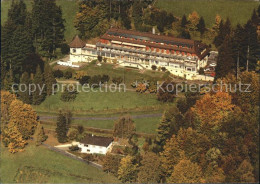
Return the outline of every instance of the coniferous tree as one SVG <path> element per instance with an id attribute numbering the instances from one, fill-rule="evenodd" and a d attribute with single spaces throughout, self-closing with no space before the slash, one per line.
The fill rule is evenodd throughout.
<path id="1" fill-rule="evenodd" d="M 235 71 L 235 62 L 233 58 L 233 53 L 232 49 L 231 40 L 229 36 L 226 36 L 224 42 L 219 49 L 219 53 L 217 61 L 216 72 L 215 80 L 219 78 L 221 78 L 225 76 L 229 73 L 234 73 Z"/>
<path id="2" fill-rule="evenodd" d="M 55 1 L 51 0 L 47 0 L 43 1 L 39 0 L 34 0 L 32 8 L 32 29 L 34 40 L 34 44 L 36 47 L 36 51 L 41 55 L 48 58 L 52 58 L 54 55 L 56 48 L 60 47 L 60 46 L 64 41 L 64 20 L 62 17 L 61 7 L 57 6 Z M 44 19 L 41 18 L 44 17 Z"/>
<path id="3" fill-rule="evenodd" d="M 232 38 L 232 39 L 233 57 L 235 61 L 238 61 L 239 58 L 239 63 L 237 63 L 238 66 L 236 67 L 246 67 L 246 52 L 247 50 L 246 45 L 245 30 L 239 23 L 236 27 L 235 31 L 234 29 L 234 34 Z"/>
<path id="4" fill-rule="evenodd" d="M 14 32 L 13 34 L 12 41 L 13 42 L 12 47 L 12 54 L 13 52 L 12 59 L 13 60 L 12 67 L 15 72 L 19 72 L 20 73 L 24 70 L 22 69 L 23 63 L 27 57 L 29 55 L 33 53 L 33 44 L 30 38 L 30 36 L 24 26 L 18 26 Z"/>
<path id="5" fill-rule="evenodd" d="M 44 100 L 46 96 L 46 84 L 44 84 L 44 81 L 40 66 L 38 64 L 36 71 L 36 73 L 33 80 L 33 84 L 34 84 L 36 88 L 32 95 L 33 95 L 33 100 L 32 100 L 34 105 L 38 105 L 42 103 Z M 42 91 L 39 89 L 43 89 Z"/>
<path id="6" fill-rule="evenodd" d="M 134 21 L 135 29 L 137 30 L 141 30 L 142 24 L 142 2 L 140 1 L 134 1 L 133 7 L 131 8 L 133 8 L 132 12 L 132 16 Z"/>
<path id="7" fill-rule="evenodd" d="M 187 23 L 188 25 L 188 19 L 187 21 L 186 15 L 183 15 L 183 16 L 181 20 L 181 26 L 182 28 L 186 28 Z"/>
<path id="8" fill-rule="evenodd" d="M 259 60 L 260 56 L 260 44 L 257 38 L 258 37 L 257 32 L 257 28 L 251 20 L 249 20 L 245 26 L 245 42 L 247 54 L 246 53 L 246 57 L 247 63 L 245 64 L 249 66 L 245 68 L 247 68 L 250 70 L 255 70 L 255 69 L 257 65 L 257 61 Z"/>
<path id="9" fill-rule="evenodd" d="M 51 68 L 49 64 L 47 63 L 45 63 L 44 68 L 44 79 L 46 88 L 46 92 L 47 96 L 49 96 L 53 93 L 52 88 L 53 90 L 53 85 L 56 84 L 56 79 L 55 79 Z"/>
<path id="10" fill-rule="evenodd" d="M 158 126 L 157 130 L 156 142 L 158 146 L 159 151 L 161 151 L 166 142 L 167 139 L 171 138 L 172 135 L 177 133 L 182 126 L 182 116 L 179 111 L 178 108 L 174 107 L 165 111 L 162 117 L 162 119 Z"/>
<path id="11" fill-rule="evenodd" d="M 229 19 L 228 17 L 225 23 L 223 23 L 222 19 L 219 26 L 219 32 L 217 36 L 215 38 L 213 43 L 214 43 L 217 48 L 223 43 L 226 37 L 226 36 L 230 36 L 231 32 L 231 23 Z"/>
<path id="12" fill-rule="evenodd" d="M 203 35 L 206 29 L 205 22 L 203 17 L 201 17 L 197 26 L 198 30 L 201 34 L 202 35 Z"/>
<path id="13" fill-rule="evenodd" d="M 57 127 L 56 128 L 57 138 L 60 143 L 63 143 L 67 141 L 67 134 L 69 129 L 66 122 L 66 118 L 62 112 L 60 110 L 57 120 L 57 125 L 56 123 Z"/>
<path id="14" fill-rule="evenodd" d="M 19 97 L 23 102 L 27 104 L 31 104 L 32 102 L 32 97 L 29 93 L 29 86 L 31 79 L 30 81 L 30 77 L 28 73 L 26 72 L 25 71 L 22 75 L 20 82 L 21 85 L 22 83 L 21 87 L 21 89 L 23 85 L 23 88 L 26 88 L 21 90 L 23 91 L 19 91 Z"/>
<path id="15" fill-rule="evenodd" d="M 13 0 L 11 6 L 11 7 L 8 11 L 8 20 L 10 20 L 16 25 L 24 25 L 25 23 L 25 21 L 27 14 L 26 6 L 23 0 L 17 1 L 15 1 Z"/>
<path id="16" fill-rule="evenodd" d="M 37 128 L 35 132 L 36 138 L 36 143 L 35 141 L 36 146 L 38 146 L 42 144 L 42 142 L 44 142 L 48 137 L 46 134 L 45 136 L 45 132 L 43 126 L 39 123 L 37 126 Z"/>

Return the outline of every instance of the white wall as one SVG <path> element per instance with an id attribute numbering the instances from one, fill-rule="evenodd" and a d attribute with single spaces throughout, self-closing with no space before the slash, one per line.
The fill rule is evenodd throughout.
<path id="1" fill-rule="evenodd" d="M 107 147 L 102 146 L 92 145 L 85 146 L 84 144 L 80 143 L 79 143 L 78 147 L 81 148 L 81 153 L 87 153 L 94 154 L 92 153 L 101 154 L 105 154 L 109 151 L 111 151 L 112 147 L 112 143 Z"/>

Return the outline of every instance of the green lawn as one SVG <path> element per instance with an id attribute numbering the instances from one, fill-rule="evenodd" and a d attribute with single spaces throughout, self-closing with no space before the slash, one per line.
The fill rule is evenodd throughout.
<path id="1" fill-rule="evenodd" d="M 146 117 L 142 118 L 133 118 L 133 120 L 136 126 L 136 131 L 140 133 L 156 133 L 157 126 L 161 119 L 161 117 Z M 85 120 L 73 119 L 72 122 L 72 124 L 83 125 L 81 126 L 90 127 L 104 129 L 113 129 L 114 124 L 116 120 Z M 48 119 L 48 121 L 53 121 L 53 125 L 47 124 L 43 126 L 54 130 L 55 128 L 56 117 L 52 119 Z"/>
<path id="2" fill-rule="evenodd" d="M 160 121 L 161 117 L 147 117 L 143 118 L 133 119 L 136 126 L 136 131 L 142 133 L 156 133 L 156 129 L 158 124 Z M 90 120 L 86 121 L 82 120 L 73 120 L 74 123 L 89 127 L 92 127 L 104 129 L 113 129 L 113 126 L 115 122 L 115 120 Z"/>
<path id="3" fill-rule="evenodd" d="M 75 100 L 70 102 L 64 102 L 60 100 L 61 92 L 54 95 L 49 96 L 42 104 L 37 106 L 32 107 L 38 112 L 57 112 L 63 109 L 68 109 L 74 112 L 83 113 L 88 111 L 92 112 L 93 111 L 112 111 L 110 110 L 120 111 L 130 109 L 143 109 L 148 108 L 152 106 L 157 107 L 163 105 L 163 103 L 157 101 L 155 94 L 142 94 L 134 92 L 130 92 L 125 92 L 79 92 Z"/>
<path id="4" fill-rule="evenodd" d="M 77 31 L 74 26 L 74 19 L 78 10 L 78 5 L 77 1 L 79 0 L 56 0 L 57 5 L 61 6 L 63 14 L 63 18 L 65 19 L 65 26 L 66 30 L 65 33 L 65 39 L 67 40 L 68 44 L 77 33 Z M 7 19 L 8 9 L 10 8 L 12 0 L 1 0 L 1 26 Z M 32 7 L 32 0 L 24 0 L 27 6 L 27 10 L 31 11 Z"/>
<path id="5" fill-rule="evenodd" d="M 137 69 L 129 68 L 125 68 L 121 67 L 117 68 L 114 68 L 115 65 L 111 64 L 106 64 L 102 63 L 102 66 L 98 66 L 91 64 L 84 66 L 81 70 L 85 71 L 88 73 L 86 74 L 91 76 L 96 75 L 101 75 L 105 74 L 110 76 L 110 81 L 112 81 L 112 78 L 116 77 L 120 77 L 119 76 L 123 78 L 125 83 L 127 86 L 127 87 L 131 88 L 130 84 L 135 81 L 141 81 L 142 79 L 149 80 L 154 80 L 156 81 L 161 80 L 165 73 L 156 71 L 148 70 L 147 70 L 142 73 L 140 73 L 141 71 Z"/>
<path id="6" fill-rule="evenodd" d="M 242 24 L 246 23 L 250 17 L 254 8 L 257 9 L 259 2 L 251 0 L 196 0 L 156 0 L 155 6 L 165 9 L 167 11 L 172 12 L 175 16 L 182 17 L 184 13 L 187 15 L 194 11 L 198 11 L 199 15 L 203 16 L 207 26 L 212 26 L 215 21 L 215 17 L 218 13 L 222 18 L 230 18 L 233 26 L 239 23 Z"/>
<path id="7" fill-rule="evenodd" d="M 81 162 L 67 157 L 55 152 L 51 151 L 44 147 L 37 147 L 30 145 L 26 147 L 24 152 L 14 154 L 10 154 L 2 145 L 1 150 L 1 167 L 0 165 L 1 173 L 1 183 L 117 183 L 119 182 L 116 178 L 101 171 L 91 166 L 85 164 Z"/>

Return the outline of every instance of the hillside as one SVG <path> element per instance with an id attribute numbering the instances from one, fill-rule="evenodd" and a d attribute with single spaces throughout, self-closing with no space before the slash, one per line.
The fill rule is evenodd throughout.
<path id="1" fill-rule="evenodd" d="M 242 24 L 246 23 L 250 17 L 253 9 L 257 9 L 258 5 L 259 5 L 259 1 L 249 0 L 156 0 L 155 5 L 159 8 L 165 9 L 166 11 L 171 12 L 176 16 L 182 17 L 184 13 L 187 15 L 193 11 L 197 11 L 200 16 L 203 16 L 207 26 L 212 26 L 215 21 L 215 17 L 218 13 L 223 19 L 229 17 L 234 27 L 238 23 Z"/>
<path id="2" fill-rule="evenodd" d="M 63 155 L 49 150 L 45 147 L 42 146 L 36 147 L 33 145 L 29 145 L 24 152 L 13 154 L 9 153 L 6 148 L 1 146 L 1 164 L 0 168 L 1 174 L 0 179 L 1 183 L 105 183 L 118 183 L 118 180 L 114 177 L 101 171 L 96 168 L 76 160 L 74 160 Z"/>
<path id="3" fill-rule="evenodd" d="M 154 5 L 165 10 L 172 12 L 176 16 L 182 17 L 183 13 L 187 15 L 193 11 L 197 11 L 200 15 L 204 17 L 207 26 L 212 26 L 214 23 L 216 14 L 218 14 L 224 18 L 229 17 L 231 20 L 233 26 L 238 23 L 242 24 L 246 22 L 249 18 L 251 16 L 252 10 L 258 6 L 259 2 L 255 1 L 245 0 L 227 0 L 229 1 L 223 0 L 156 0 Z M 78 5 L 77 0 L 56 0 L 57 4 L 61 6 L 63 11 L 63 16 L 66 21 L 65 24 L 66 28 L 65 35 L 67 42 L 70 42 L 76 33 L 77 35 L 77 30 L 75 29 L 73 24 L 76 13 L 78 9 Z M 8 10 L 11 4 L 11 0 L 1 0 L 1 24 L 3 24 L 7 17 Z M 24 0 L 29 10 L 31 9 L 32 0 Z"/>
<path id="4" fill-rule="evenodd" d="M 61 6 L 63 12 L 63 16 L 65 20 L 65 29 L 66 27 L 65 35 L 65 39 L 68 41 L 66 42 L 70 42 L 77 32 L 78 31 L 74 28 L 73 24 L 76 13 L 78 9 L 78 7 L 77 0 L 56 0 L 56 3 Z M 9 7 L 11 6 L 11 0 L 2 0 L 1 3 L 1 26 L 6 21 Z M 24 0 L 27 6 L 27 8 L 30 12 L 32 5 L 32 0 Z"/>

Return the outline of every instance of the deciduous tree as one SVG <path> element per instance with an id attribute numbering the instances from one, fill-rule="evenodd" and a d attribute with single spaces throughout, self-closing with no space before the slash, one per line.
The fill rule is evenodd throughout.
<path id="1" fill-rule="evenodd" d="M 158 183 L 160 182 L 161 172 L 161 165 L 159 156 L 152 152 L 147 152 L 142 156 L 141 165 L 139 168 L 138 177 L 138 182 L 141 183 Z"/>
<path id="2" fill-rule="evenodd" d="M 134 157 L 128 155 L 128 156 L 125 157 L 121 159 L 120 166 L 118 172 L 118 178 L 124 183 L 129 183 L 136 182 L 138 170 L 138 165 L 134 163 Z"/>
<path id="3" fill-rule="evenodd" d="M 131 118 L 130 116 L 124 116 L 120 118 L 119 119 L 119 120 L 115 122 L 114 126 L 113 135 L 116 137 L 124 138 L 128 138 L 133 137 L 131 136 L 135 133 L 136 129 L 134 122 Z"/>

